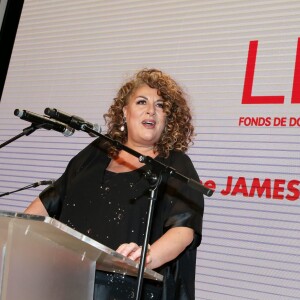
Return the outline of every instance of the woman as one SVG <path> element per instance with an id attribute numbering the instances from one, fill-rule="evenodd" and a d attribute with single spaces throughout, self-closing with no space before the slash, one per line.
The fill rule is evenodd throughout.
<path id="1" fill-rule="evenodd" d="M 101 139 L 97 139 L 72 159 L 63 175 L 51 186 L 44 190 L 24 212 L 51 216 L 124 255 L 134 260 L 139 260 L 143 241 L 149 203 L 149 183 L 143 174 L 152 166 L 146 166 L 134 156 Z M 129 81 L 121 87 L 113 103 L 105 117 L 108 127 L 108 136 L 113 139 L 142 154 L 155 159 L 189 178 L 200 180 L 188 156 L 184 154 L 192 140 L 194 129 L 191 123 L 191 114 L 182 89 L 170 76 L 156 69 L 145 69 L 140 71 Z M 150 239 L 150 249 L 146 258 L 146 266 L 164 275 L 163 292 L 158 286 L 156 299 L 194 299 L 194 288 L 196 257 L 196 249 L 201 241 L 202 220 L 204 205 L 203 196 L 180 181 L 163 174 L 154 211 Z M 101 286 L 101 275 L 97 270 L 95 290 L 95 298 L 104 299 Z M 144 299 L 153 299 L 153 293 L 148 290 L 145 282 Z M 106 299 L 127 299 L 119 294 Z M 151 291 L 157 289 L 149 283 Z M 160 171 L 153 169 L 154 173 Z"/>

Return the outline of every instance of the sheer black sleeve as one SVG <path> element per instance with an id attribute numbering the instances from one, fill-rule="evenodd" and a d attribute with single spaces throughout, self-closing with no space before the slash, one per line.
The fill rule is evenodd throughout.
<path id="1" fill-rule="evenodd" d="M 165 210 L 165 223 L 164 221 L 165 231 L 174 227 L 188 227 L 193 229 L 195 233 L 194 240 L 190 247 L 195 248 L 200 245 L 202 234 L 202 226 L 204 207 L 204 199 L 203 194 L 189 186 L 186 183 L 172 177 L 168 179 L 165 194 L 166 205 Z M 198 175 L 190 159 L 186 154 L 179 152 L 173 152 L 170 160 L 170 164 L 176 171 L 189 178 L 199 181 Z"/>
<path id="2" fill-rule="evenodd" d="M 81 170 L 97 156 L 98 156 L 100 151 L 105 151 L 104 143 L 99 140 L 101 139 L 96 139 L 90 144 L 82 150 L 75 156 L 69 162 L 66 169 L 59 179 L 55 183 L 51 185 L 41 192 L 39 196 L 49 215 L 49 216 L 54 218 L 59 219 L 63 202 L 66 196 L 70 184 Z"/>

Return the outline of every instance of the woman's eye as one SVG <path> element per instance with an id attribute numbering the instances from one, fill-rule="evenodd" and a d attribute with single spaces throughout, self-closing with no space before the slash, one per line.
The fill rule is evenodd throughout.
<path id="1" fill-rule="evenodd" d="M 145 104 L 147 102 L 145 100 L 141 99 L 139 100 L 137 100 L 137 104 Z"/>
<path id="2" fill-rule="evenodd" d="M 159 102 L 156 104 L 158 106 L 156 107 L 163 108 L 164 106 L 163 102 Z"/>

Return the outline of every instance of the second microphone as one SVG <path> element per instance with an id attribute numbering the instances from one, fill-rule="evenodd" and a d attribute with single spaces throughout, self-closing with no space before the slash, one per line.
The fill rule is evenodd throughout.
<path id="1" fill-rule="evenodd" d="M 46 108 L 44 111 L 45 114 L 54 119 L 69 125 L 71 127 L 78 130 L 83 130 L 83 125 L 87 125 L 86 126 L 91 128 L 99 133 L 101 133 L 101 127 L 97 124 L 93 124 L 75 115 L 71 115 L 54 108 Z"/>

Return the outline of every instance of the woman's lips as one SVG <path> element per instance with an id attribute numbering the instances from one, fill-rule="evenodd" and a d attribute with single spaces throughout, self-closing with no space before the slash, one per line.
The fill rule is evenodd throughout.
<path id="1" fill-rule="evenodd" d="M 144 127 L 149 128 L 154 128 L 156 124 L 156 121 L 155 120 L 147 119 L 145 120 L 143 120 L 142 123 L 144 126 Z"/>

